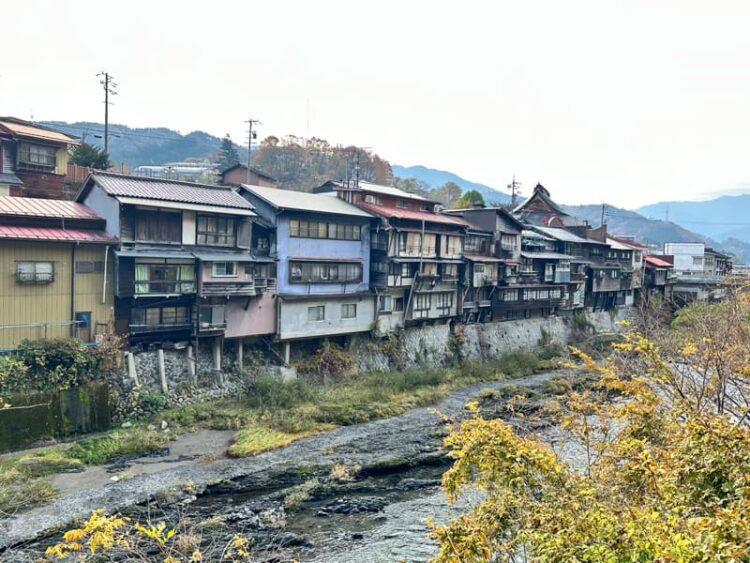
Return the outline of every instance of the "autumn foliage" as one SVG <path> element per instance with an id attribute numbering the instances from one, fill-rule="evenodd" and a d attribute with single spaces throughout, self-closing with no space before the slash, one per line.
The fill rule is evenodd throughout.
<path id="1" fill-rule="evenodd" d="M 467 513 L 445 525 L 433 525 L 433 534 L 441 546 L 436 562 L 506 561 L 657 562 L 750 561 L 750 438 L 747 401 L 750 378 L 750 304 L 743 293 L 725 303 L 714 305 L 697 304 L 682 311 L 674 324 L 644 336 L 637 326 L 629 326 L 611 359 L 601 365 L 578 351 L 582 369 L 599 374 L 598 382 L 591 390 L 570 394 L 562 404 L 562 424 L 582 453 L 582 466 L 572 467 L 547 446 L 531 437 L 521 437 L 501 420 L 484 420 L 477 414 L 453 429 L 446 442 L 456 463 L 444 476 L 444 490 L 453 501 L 474 486 L 486 492 L 484 500 Z"/>

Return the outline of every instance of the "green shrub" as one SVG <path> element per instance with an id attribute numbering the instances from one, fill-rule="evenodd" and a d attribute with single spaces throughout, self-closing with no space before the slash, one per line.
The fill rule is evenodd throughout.
<path id="1" fill-rule="evenodd" d="M 139 401 L 144 410 L 151 413 L 154 413 L 164 409 L 168 405 L 168 400 L 166 396 L 158 392 L 150 390 L 144 390 L 139 393 Z"/>
<path id="2" fill-rule="evenodd" d="M 349 353 L 335 343 L 325 341 L 313 356 L 296 364 L 297 370 L 299 374 L 319 380 L 324 380 L 330 377 L 336 379 L 340 379 L 351 372 L 354 366 L 354 359 Z"/>

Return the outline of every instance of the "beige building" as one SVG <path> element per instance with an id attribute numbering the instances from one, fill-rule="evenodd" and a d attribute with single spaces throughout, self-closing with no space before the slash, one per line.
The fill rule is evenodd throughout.
<path id="1" fill-rule="evenodd" d="M 74 336 L 91 343 L 100 335 L 112 333 L 113 320 L 113 257 L 110 247 L 117 241 L 104 231 L 104 220 L 85 205 L 74 202 L 0 196 L 0 349 L 14 349 L 22 340 Z"/>

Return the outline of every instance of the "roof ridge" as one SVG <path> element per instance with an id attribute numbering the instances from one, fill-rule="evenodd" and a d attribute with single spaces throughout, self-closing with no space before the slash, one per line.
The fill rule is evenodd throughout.
<path id="1" fill-rule="evenodd" d="M 167 183 L 188 187 L 197 187 L 213 189 L 218 189 L 226 191 L 233 191 L 233 187 L 215 184 L 208 184 L 193 182 L 162 178 L 156 178 L 144 176 L 139 176 L 131 174 L 125 174 L 116 172 L 101 170 L 95 170 L 90 173 L 90 176 L 102 175 L 140 181 Z"/>

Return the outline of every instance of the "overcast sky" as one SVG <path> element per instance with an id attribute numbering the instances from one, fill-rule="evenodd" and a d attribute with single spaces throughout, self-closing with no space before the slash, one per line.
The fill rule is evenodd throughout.
<path id="1" fill-rule="evenodd" d="M 667 199 L 693 199 L 750 188 L 750 2 L 568 0 L 476 2 L 399 1 L 359 2 L 302 1 L 238 2 L 47 1 L 4 2 L 0 10 L 4 51 L 0 68 L 0 114 L 43 120 L 103 120 L 103 103 L 96 73 L 105 69 L 114 75 L 121 91 L 111 111 L 112 122 L 135 126 L 165 126 L 186 133 L 197 129 L 241 141 L 248 115 L 263 121 L 258 135 L 310 134 L 338 143 L 370 147 L 393 163 L 450 170 L 468 179 L 503 188 L 515 174 L 528 191 L 540 180 L 557 200 L 567 203 L 607 203 L 630 207 Z"/>

